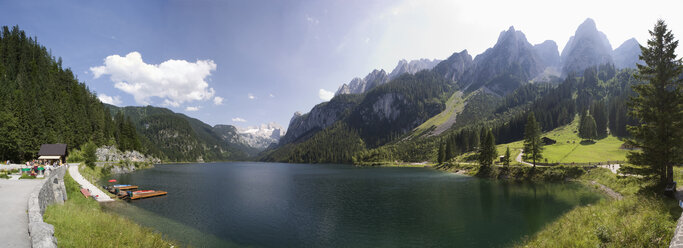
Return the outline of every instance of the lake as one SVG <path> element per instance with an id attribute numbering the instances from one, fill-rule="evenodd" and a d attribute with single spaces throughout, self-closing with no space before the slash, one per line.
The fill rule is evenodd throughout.
<path id="1" fill-rule="evenodd" d="M 577 183 L 545 184 L 505 183 L 450 173 L 427 168 L 361 168 L 348 165 L 338 165 L 237 162 L 217 163 L 159 165 L 152 169 L 112 176 L 121 183 L 138 185 L 143 189 L 167 190 L 168 196 L 105 205 L 105 209 L 124 215 L 141 224 L 160 231 L 170 238 L 197 247 L 400 247 L 505 247 L 521 241 L 525 235 L 532 235 L 543 227 L 574 207 L 597 202 L 602 198 L 600 194 Z"/>

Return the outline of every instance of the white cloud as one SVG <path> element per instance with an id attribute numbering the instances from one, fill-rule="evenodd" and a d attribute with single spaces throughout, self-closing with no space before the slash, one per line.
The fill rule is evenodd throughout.
<path id="1" fill-rule="evenodd" d="M 232 121 L 235 122 L 246 122 L 246 120 L 242 118 L 238 117 L 232 118 Z"/>
<path id="2" fill-rule="evenodd" d="M 248 94 L 248 99 L 253 100 L 257 98 L 251 93 Z"/>
<path id="3" fill-rule="evenodd" d="M 312 24 L 319 24 L 319 20 L 310 16 L 307 15 L 306 18 L 307 22 L 311 23 Z"/>
<path id="4" fill-rule="evenodd" d="M 214 97 L 213 101 L 214 103 L 214 105 L 221 105 L 223 104 L 223 100 L 225 100 L 221 97 L 218 96 Z"/>
<path id="5" fill-rule="evenodd" d="M 198 60 L 194 63 L 183 60 L 168 60 L 158 65 L 148 64 L 143 61 L 140 53 L 132 52 L 123 57 L 116 55 L 107 56 L 104 61 L 104 65 L 90 68 L 94 75 L 94 79 L 104 75 L 109 75 L 116 88 L 132 95 L 138 104 L 150 104 L 151 98 L 156 97 L 161 99 L 164 105 L 178 107 L 181 103 L 203 100 L 210 100 L 215 93 L 206 80 L 216 68 L 216 64 L 211 60 Z"/>
<path id="6" fill-rule="evenodd" d="M 334 97 L 334 92 L 325 90 L 324 89 L 320 89 L 318 94 L 319 98 L 323 100 L 328 101 Z"/>
<path id="7" fill-rule="evenodd" d="M 197 106 L 189 106 L 185 108 L 186 111 L 190 111 L 192 112 L 197 111 L 201 108 Z"/>
<path id="8" fill-rule="evenodd" d="M 123 103 L 122 102 L 119 96 L 109 96 L 105 94 L 99 93 L 97 96 L 100 101 L 104 103 L 118 106 Z"/>
<path id="9" fill-rule="evenodd" d="M 270 93 L 269 96 L 270 98 L 274 98 L 276 96 L 274 94 Z"/>

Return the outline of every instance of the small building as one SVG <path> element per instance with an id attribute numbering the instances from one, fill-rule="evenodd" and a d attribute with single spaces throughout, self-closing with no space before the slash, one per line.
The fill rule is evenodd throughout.
<path id="1" fill-rule="evenodd" d="M 557 141 L 553 139 L 546 137 L 542 137 L 541 142 L 545 145 L 551 145 L 557 143 Z"/>
<path id="2" fill-rule="evenodd" d="M 67 155 L 67 144 L 42 144 L 38 153 L 38 160 L 57 161 L 60 163 L 65 163 Z"/>

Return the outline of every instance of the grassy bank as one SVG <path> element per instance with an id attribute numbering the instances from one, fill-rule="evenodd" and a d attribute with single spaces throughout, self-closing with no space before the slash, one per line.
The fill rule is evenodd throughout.
<path id="1" fill-rule="evenodd" d="M 150 229 L 142 227 L 129 220 L 114 214 L 104 212 L 96 201 L 84 198 L 79 191 L 79 185 L 67 174 L 64 178 L 65 183 L 69 200 L 62 205 L 51 205 L 45 210 L 44 221 L 55 226 L 55 236 L 58 240 L 59 247 L 179 247 L 176 243 L 164 239 L 161 234 Z"/>
<path id="2" fill-rule="evenodd" d="M 462 174 L 508 181 L 548 182 L 549 181 L 566 181 L 575 179 L 584 174 L 586 171 L 580 167 L 570 166 L 538 167 L 534 168 L 527 166 L 508 166 L 504 167 L 498 166 L 493 166 L 486 168 L 484 168 L 477 164 L 471 163 L 445 163 L 435 168 L 439 169 Z"/>
<path id="3" fill-rule="evenodd" d="M 681 214 L 681 210 L 674 199 L 664 197 L 654 194 L 648 189 L 650 184 L 633 177 L 620 177 L 605 169 L 600 168 L 591 170 L 576 179 L 591 186 L 597 187 L 588 183 L 593 181 L 606 186 L 625 196 L 623 200 L 617 200 L 605 199 L 596 204 L 575 208 L 544 228 L 534 236 L 528 237 L 516 247 L 668 247 L 677 221 Z"/>
<path id="4" fill-rule="evenodd" d="M 538 233 L 522 244 L 518 244 L 517 247 L 667 247 L 672 237 L 678 215 L 671 210 L 671 202 L 657 196 L 629 196 L 621 200 L 603 200 L 596 204 L 575 208 L 544 228 Z"/>
<path id="5" fill-rule="evenodd" d="M 363 167 L 367 166 L 368 167 L 412 167 L 417 168 L 428 167 L 432 167 L 436 165 L 437 164 L 427 162 L 421 163 L 398 162 L 391 162 L 388 161 L 384 162 L 361 162 L 354 165 Z"/>

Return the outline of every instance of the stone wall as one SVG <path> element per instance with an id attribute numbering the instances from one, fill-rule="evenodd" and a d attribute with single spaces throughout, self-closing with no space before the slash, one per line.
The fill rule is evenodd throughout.
<path id="1" fill-rule="evenodd" d="M 672 248 L 683 248 L 683 214 L 678 220 L 677 222 L 677 226 L 675 230 L 674 235 L 672 239 L 669 247 Z"/>
<path id="2" fill-rule="evenodd" d="M 29 234 L 31 238 L 32 248 L 57 247 L 57 241 L 54 235 L 54 227 L 44 222 L 43 217 L 44 212 L 48 205 L 56 203 L 63 204 L 67 199 L 66 189 L 64 183 L 64 176 L 66 172 L 67 166 L 62 166 L 58 168 L 51 170 L 42 184 L 39 185 L 34 189 L 29 198 L 28 204 Z"/>

